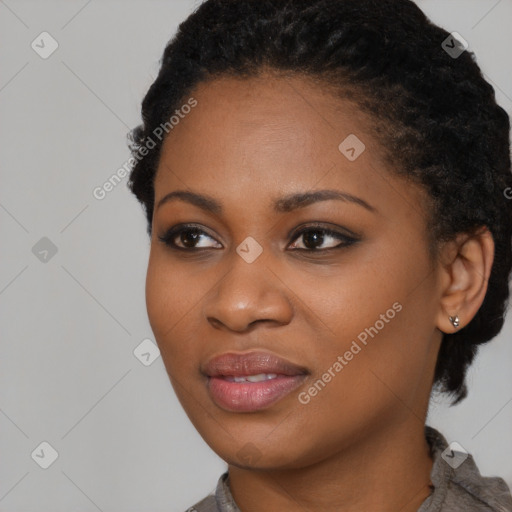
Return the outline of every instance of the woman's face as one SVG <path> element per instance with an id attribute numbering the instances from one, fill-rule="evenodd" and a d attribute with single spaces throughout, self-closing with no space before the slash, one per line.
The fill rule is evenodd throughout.
<path id="1" fill-rule="evenodd" d="M 226 462 L 243 467 L 290 468 L 315 463 L 349 446 L 408 421 L 422 423 L 441 335 L 435 324 L 439 306 L 439 276 L 428 257 L 424 192 L 390 173 L 384 163 L 381 146 L 372 138 L 369 120 L 351 104 L 322 93 L 319 86 L 300 78 L 237 79 L 224 78 L 199 85 L 192 94 L 198 103 L 170 132 L 163 147 L 155 182 L 155 207 L 146 292 L 149 319 L 174 389 L 189 418 L 205 440 Z M 178 224 L 193 224 L 174 233 L 167 233 Z M 234 357 L 209 364 L 213 358 L 227 354 Z M 194 195 L 167 195 L 180 190 Z M 287 365 L 277 364 L 273 357 L 284 359 Z M 250 382 L 242 376 L 261 375 Z"/>

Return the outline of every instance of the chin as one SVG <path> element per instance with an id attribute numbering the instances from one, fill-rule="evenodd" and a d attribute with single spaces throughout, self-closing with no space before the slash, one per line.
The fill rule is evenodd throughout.
<path id="1" fill-rule="evenodd" d="M 310 452 L 305 447 L 303 451 L 297 443 L 291 443 L 289 435 L 284 439 L 275 438 L 274 443 L 269 442 L 262 437 L 262 441 L 254 441 L 255 437 L 247 436 L 234 437 L 236 442 L 232 438 L 228 439 L 223 439 L 224 443 L 210 442 L 207 441 L 211 449 L 222 459 L 228 464 L 242 469 L 261 470 L 280 470 L 297 469 L 306 466 L 315 462 L 318 457 L 318 452 L 313 456 L 305 455 L 304 452 Z"/>

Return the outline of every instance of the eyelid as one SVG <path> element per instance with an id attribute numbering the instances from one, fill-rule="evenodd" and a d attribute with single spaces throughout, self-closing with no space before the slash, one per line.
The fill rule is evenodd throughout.
<path id="1" fill-rule="evenodd" d="M 340 231 L 340 226 L 336 229 L 331 228 L 322 223 L 312 224 L 308 224 L 294 231 L 293 237 L 290 237 L 291 241 L 287 246 L 287 247 L 303 236 L 307 232 L 316 230 L 321 231 L 328 236 L 336 239 L 340 242 L 336 246 L 323 249 L 318 249 L 296 248 L 291 251 L 293 252 L 308 253 L 313 255 L 316 254 L 326 254 L 337 249 L 341 249 L 345 247 L 348 247 L 360 241 L 360 237 L 351 231 L 346 229 L 350 234 L 345 234 Z"/>
<path id="2" fill-rule="evenodd" d="M 164 231 L 163 235 L 158 235 L 157 239 L 172 249 L 188 252 L 198 251 L 206 249 L 212 249 L 213 248 L 184 248 L 174 243 L 172 240 L 184 231 L 196 229 L 201 235 L 206 235 L 218 243 L 222 244 L 222 242 L 218 241 L 216 237 L 209 233 L 207 229 L 205 229 L 203 225 L 192 223 L 179 223 Z"/>
<path id="3" fill-rule="evenodd" d="M 288 238 L 290 239 L 295 236 L 302 234 L 305 230 L 310 229 L 317 228 L 337 235 L 344 236 L 348 238 L 353 238 L 357 240 L 360 238 L 360 235 L 347 228 L 327 222 L 315 221 L 311 222 L 307 222 L 295 227 L 288 234 Z"/>
<path id="4" fill-rule="evenodd" d="M 316 221 L 296 226 L 288 236 L 290 242 L 285 246 L 288 247 L 306 232 L 316 229 L 323 232 L 332 237 L 337 239 L 341 242 L 334 247 L 323 249 L 308 249 L 298 248 L 291 250 L 294 252 L 324 253 L 338 248 L 347 247 L 359 241 L 361 237 L 349 229 L 339 226 L 331 227 L 331 223 Z M 158 239 L 172 250 L 179 250 L 190 253 L 203 251 L 209 249 L 219 249 L 221 248 L 207 247 L 185 248 L 178 245 L 172 240 L 183 231 L 192 230 L 197 230 L 201 235 L 205 235 L 222 245 L 222 242 L 219 242 L 216 237 L 211 234 L 202 225 L 194 223 L 181 223 L 170 228 L 161 235 L 157 236 Z M 344 235 L 343 231 L 347 232 Z"/>

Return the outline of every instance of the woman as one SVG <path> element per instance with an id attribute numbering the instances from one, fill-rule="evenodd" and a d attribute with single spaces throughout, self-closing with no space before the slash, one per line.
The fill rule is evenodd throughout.
<path id="1" fill-rule="evenodd" d="M 397 511 L 512 510 L 511 493 L 502 479 L 481 477 L 472 457 L 448 444 L 442 434 L 424 424 L 433 385 L 451 395 L 455 404 L 466 396 L 465 375 L 478 346 L 497 335 L 503 325 L 511 263 L 512 205 L 505 192 L 512 189 L 509 150 L 509 120 L 471 55 L 457 37 L 432 24 L 410 0 L 207 0 L 182 25 L 163 53 L 161 70 L 142 103 L 143 124 L 133 131 L 131 147 L 135 161 L 129 185 L 145 209 L 151 243 L 146 290 L 148 317 L 175 392 L 192 423 L 211 448 L 229 465 L 213 494 L 193 506 L 195 511 Z"/>

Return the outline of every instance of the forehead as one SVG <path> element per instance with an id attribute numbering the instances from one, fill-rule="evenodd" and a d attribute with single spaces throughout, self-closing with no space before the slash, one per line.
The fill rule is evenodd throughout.
<path id="1" fill-rule="evenodd" d="M 201 83 L 189 94 L 197 100 L 197 105 L 174 127 L 165 140 L 162 152 L 167 163 L 185 164 L 185 159 L 191 163 L 211 159 L 210 167 L 230 167 L 230 163 L 245 160 L 247 166 L 258 168 L 258 161 L 267 165 L 268 158 L 278 158 L 281 164 L 285 161 L 298 170 L 303 167 L 304 159 L 317 161 L 318 165 L 339 157 L 338 145 L 349 133 L 357 133 L 374 152 L 378 145 L 370 141 L 369 126 L 365 126 L 362 114 L 351 103 L 340 100 L 322 90 L 321 86 L 301 77 L 276 77 L 272 75 L 263 75 L 256 78 L 247 79 L 224 77 Z"/>
<path id="2" fill-rule="evenodd" d="M 294 142 L 307 145 L 304 149 L 317 148 L 321 151 L 336 148 L 343 133 L 358 133 L 369 141 L 371 137 L 371 119 L 360 111 L 355 104 L 329 93 L 326 85 L 307 77 L 291 76 L 275 76 L 275 74 L 265 74 L 251 78 L 222 77 L 208 82 L 201 82 L 191 93 L 198 102 L 190 116 L 181 122 L 182 128 L 193 124 L 194 136 L 203 135 L 206 141 L 223 141 L 225 147 L 234 146 L 242 136 L 244 143 L 243 149 L 249 150 L 261 142 L 265 142 L 265 147 L 259 147 L 260 150 L 277 146 L 292 148 Z M 168 137 L 169 144 L 177 143 L 181 135 L 185 136 L 184 130 L 174 130 Z M 192 123 L 192 117 L 200 118 L 201 122 Z"/>
<path id="3" fill-rule="evenodd" d="M 376 202 L 386 199 L 386 193 L 397 195 L 396 187 L 405 185 L 388 186 L 392 179 L 384 162 L 383 149 L 372 134 L 372 120 L 348 100 L 335 96 L 312 79 L 301 77 L 263 75 L 256 78 L 240 78 L 224 77 L 199 84 L 190 94 L 198 103 L 173 129 L 165 139 L 155 182 L 155 202 L 173 189 L 189 188 L 222 198 L 248 203 L 266 198 L 307 190 L 334 187 Z M 346 145 L 356 148 L 356 159 L 347 159 Z"/>

